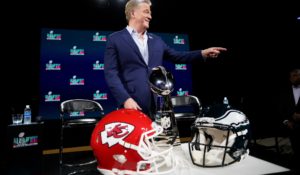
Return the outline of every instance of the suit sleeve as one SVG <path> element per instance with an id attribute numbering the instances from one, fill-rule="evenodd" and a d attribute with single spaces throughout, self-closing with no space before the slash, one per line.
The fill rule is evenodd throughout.
<path id="1" fill-rule="evenodd" d="M 278 110 L 277 113 L 278 113 L 280 118 L 282 121 L 287 120 L 292 120 L 292 116 L 296 111 L 296 107 L 293 101 L 294 100 L 292 94 L 293 93 L 291 89 L 283 89 L 282 92 L 279 93 L 279 98 L 276 110 Z"/>
<path id="2" fill-rule="evenodd" d="M 300 113 L 300 96 L 296 107 L 296 112 L 299 113 Z"/>
<path id="3" fill-rule="evenodd" d="M 118 58 L 119 55 L 118 50 L 115 45 L 113 39 L 109 36 L 106 46 L 106 48 L 104 56 L 104 73 L 106 82 L 112 94 L 115 98 L 117 101 L 118 105 L 122 106 L 126 99 L 130 98 L 130 96 L 124 86 L 119 75 L 120 75 L 120 72 Z"/>
<path id="4" fill-rule="evenodd" d="M 196 60 L 199 60 L 204 61 L 204 58 L 202 57 L 201 50 L 187 51 L 177 51 L 174 49 L 168 46 L 167 44 L 163 42 L 164 44 L 164 58 L 171 61 L 175 63 L 190 63 Z"/>

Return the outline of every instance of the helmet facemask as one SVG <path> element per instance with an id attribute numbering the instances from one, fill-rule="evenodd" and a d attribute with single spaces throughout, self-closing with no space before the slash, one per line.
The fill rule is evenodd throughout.
<path id="1" fill-rule="evenodd" d="M 169 144 L 161 144 L 157 145 L 155 140 L 155 136 L 156 137 L 163 132 L 163 128 L 155 123 L 154 124 L 154 121 L 152 125 L 154 129 L 144 133 L 142 135 L 139 146 L 137 149 L 138 154 L 145 160 L 139 162 L 137 170 L 138 174 L 163 174 L 172 172 L 176 167 L 176 162 L 172 151 L 173 147 Z M 146 167 L 149 166 L 149 169 L 145 170 L 142 170 L 143 167 Z"/>
<path id="2" fill-rule="evenodd" d="M 199 166 L 206 167 L 214 167 L 225 166 L 233 163 L 239 161 L 248 155 L 248 151 L 247 147 L 249 136 L 248 129 L 249 122 L 239 111 L 233 110 L 229 110 L 222 116 L 218 118 L 208 117 L 201 117 L 197 119 L 192 127 L 193 135 L 192 141 L 189 144 L 190 156 L 194 164 Z M 242 117 L 242 120 L 235 120 Z"/>

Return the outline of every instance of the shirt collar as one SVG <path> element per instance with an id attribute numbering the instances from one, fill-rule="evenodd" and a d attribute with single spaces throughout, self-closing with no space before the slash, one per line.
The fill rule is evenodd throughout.
<path id="1" fill-rule="evenodd" d="M 128 32 L 132 35 L 133 34 L 137 34 L 136 30 L 133 28 L 129 26 L 126 27 L 126 28 Z M 147 31 L 145 31 L 144 35 L 143 33 L 144 36 L 147 35 Z"/>
<path id="2" fill-rule="evenodd" d="M 293 85 L 291 86 L 295 89 L 300 89 L 300 85 Z"/>

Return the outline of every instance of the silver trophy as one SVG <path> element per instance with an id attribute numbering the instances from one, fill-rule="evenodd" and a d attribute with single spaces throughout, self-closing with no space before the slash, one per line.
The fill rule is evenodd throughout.
<path id="1" fill-rule="evenodd" d="M 179 145 L 180 144 L 179 135 L 177 124 L 174 113 L 170 95 L 171 93 L 174 89 L 174 80 L 173 75 L 169 72 L 162 66 L 158 66 L 153 68 L 149 78 L 150 85 L 151 89 L 157 96 L 157 101 L 155 118 L 155 122 L 162 126 L 163 130 L 163 132 L 158 138 L 160 142 L 165 142 L 169 144 L 175 145 Z"/>

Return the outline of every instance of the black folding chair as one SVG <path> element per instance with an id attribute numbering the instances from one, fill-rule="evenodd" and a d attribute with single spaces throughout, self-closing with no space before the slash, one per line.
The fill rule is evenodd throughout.
<path id="1" fill-rule="evenodd" d="M 177 122 L 180 138 L 182 142 L 187 141 L 190 139 L 191 133 L 190 127 L 192 123 L 193 123 L 197 116 L 199 116 L 201 111 L 201 104 L 199 100 L 196 96 L 188 95 L 186 96 L 173 96 L 172 95 L 171 100 L 173 107 L 174 114 L 177 121 Z"/>
<path id="2" fill-rule="evenodd" d="M 73 163 L 69 163 L 64 158 L 64 148 L 65 142 L 64 144 L 65 139 L 66 132 L 65 134 L 65 129 L 70 129 L 72 132 L 71 128 L 76 128 L 80 127 L 85 128 L 91 127 L 94 128 L 97 123 L 101 118 L 104 115 L 102 106 L 96 101 L 85 99 L 71 99 L 69 100 L 63 101 L 60 105 L 61 132 L 60 137 L 59 158 L 60 174 L 64 174 L 63 170 L 66 166 L 67 168 L 72 171 L 66 174 L 70 175 L 82 173 L 85 173 L 90 170 L 86 168 L 89 165 L 96 164 L 97 162 L 93 156 L 92 160 L 76 161 L 72 160 Z M 82 136 L 78 134 L 77 138 L 81 138 Z"/>

